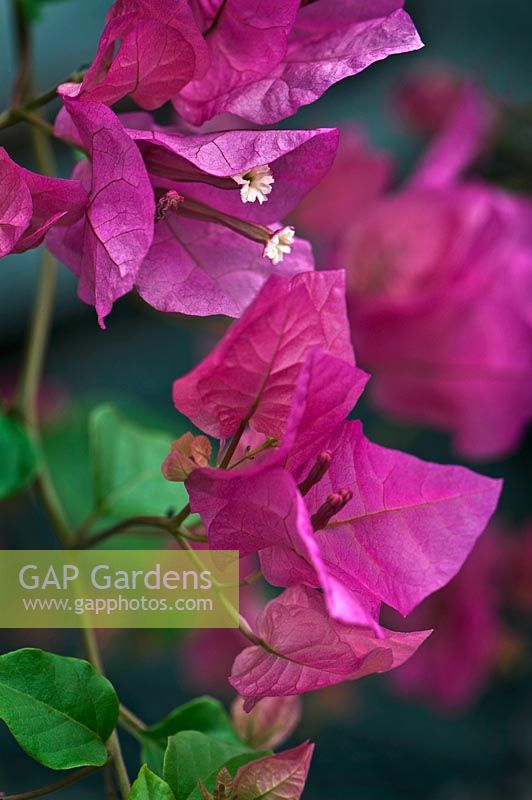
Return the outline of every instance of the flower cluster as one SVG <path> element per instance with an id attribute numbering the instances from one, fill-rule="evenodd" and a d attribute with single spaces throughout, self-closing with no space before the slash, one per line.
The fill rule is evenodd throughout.
<path id="1" fill-rule="evenodd" d="M 79 277 L 79 298 L 95 307 L 102 328 L 115 300 L 134 289 L 157 310 L 199 315 L 220 314 L 239 316 L 272 271 L 287 275 L 314 268 L 310 247 L 280 221 L 325 174 L 334 159 L 337 136 L 335 130 L 302 131 L 233 130 L 204 134 L 190 133 L 181 123 L 161 128 L 147 112 L 118 117 L 108 108 L 127 94 L 143 109 L 152 111 L 171 99 L 181 118 L 195 125 L 227 111 L 257 123 L 273 123 L 293 114 L 298 107 L 317 98 L 333 83 L 389 55 L 422 46 L 401 0 L 371 2 L 278 0 L 267 4 L 250 4 L 245 0 L 156 0 L 117 0 L 110 10 L 95 58 L 80 83 L 63 83 L 58 89 L 65 105 L 56 122 L 55 134 L 84 151 L 87 157 L 76 166 L 71 182 L 46 179 L 23 170 L 1 156 L 0 256 L 38 245 L 49 228 L 47 247 Z"/>
<path id="2" fill-rule="evenodd" d="M 306 197 L 293 219 L 304 230 L 312 229 L 327 250 L 329 266 L 347 269 L 349 306 L 357 355 L 374 376 L 372 395 L 379 408 L 395 417 L 428 424 L 449 431 L 459 452 L 475 459 L 500 457 L 515 449 L 532 415 L 532 320 L 529 300 L 532 274 L 531 211 L 529 200 L 462 173 L 476 160 L 487 143 L 494 115 L 476 86 L 465 83 L 459 92 L 454 86 L 454 103 L 447 98 L 440 128 L 409 180 L 399 189 L 386 191 L 391 172 L 389 158 L 367 148 L 359 135 L 346 137 L 338 160 L 319 189 Z"/>
<path id="3" fill-rule="evenodd" d="M 216 467 L 195 467 L 186 480 L 192 510 L 202 514 L 211 548 L 240 550 L 241 557 L 258 552 L 263 575 L 270 583 L 287 589 L 267 606 L 256 624 L 255 643 L 236 658 L 230 682 L 246 700 L 247 710 L 261 697 L 293 695 L 388 669 L 403 663 L 425 639 L 429 632 L 395 633 L 380 626 L 379 612 L 382 602 L 406 615 L 426 596 L 449 581 L 458 571 L 495 508 L 501 483 L 461 468 L 425 463 L 411 456 L 374 445 L 365 438 L 359 422 L 345 420 L 364 389 L 368 376 L 355 365 L 345 308 L 343 272 L 304 273 L 292 278 L 270 278 L 254 301 L 213 352 L 188 375 L 174 382 L 173 402 L 200 430 L 221 442 Z"/>
<path id="4" fill-rule="evenodd" d="M 86 190 L 90 199 L 80 220 L 50 231 L 46 244 L 79 278 L 79 297 L 96 308 L 101 324 L 115 300 L 135 287 L 145 301 L 159 310 L 199 315 L 222 314 L 238 317 L 271 272 L 279 270 L 288 275 L 314 268 L 310 245 L 293 237 L 279 221 L 327 171 L 335 155 L 338 135 L 336 130 L 296 131 L 230 131 L 206 134 L 182 134 L 173 127 L 158 127 L 150 115 L 143 113 L 117 117 L 108 107 L 96 101 L 64 97 L 65 107 L 56 121 L 56 133 L 77 143 L 90 156 L 77 164 L 73 176 Z M 269 165 L 268 185 L 263 175 L 265 163 Z M 260 193 L 264 203 L 250 201 Z M 247 189 L 245 204 L 242 189 Z"/>
<path id="5" fill-rule="evenodd" d="M 403 10 L 403 0 L 335 0 L 271 0 L 267 3 L 251 3 L 243 0 L 118 0 L 109 12 L 96 57 L 81 84 L 62 85 L 65 93 L 111 104 L 128 94 L 143 108 L 151 110 L 171 99 L 182 118 L 197 126 L 221 113 L 230 112 L 259 124 L 271 124 L 294 114 L 300 106 L 313 102 L 331 85 L 390 55 L 417 49 L 421 43 L 411 20 Z M 114 49 L 117 42 L 121 44 L 114 55 Z"/>

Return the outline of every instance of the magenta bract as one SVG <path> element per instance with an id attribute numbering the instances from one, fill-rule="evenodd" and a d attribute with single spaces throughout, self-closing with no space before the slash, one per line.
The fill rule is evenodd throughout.
<path id="1" fill-rule="evenodd" d="M 234 324 L 217 348 L 195 369 L 187 376 L 175 381 L 173 391 L 174 402 L 177 408 L 205 432 L 220 439 L 232 436 L 246 418 L 253 429 L 269 436 L 282 437 L 289 414 L 299 372 L 310 348 L 319 346 L 350 363 L 354 361 L 346 320 L 343 273 L 304 273 L 291 279 L 276 277 L 270 279 L 240 321 Z"/>
<path id="2" fill-rule="evenodd" d="M 344 625 L 333 621 L 327 613 L 322 596 L 319 592 L 298 585 L 286 591 L 268 604 L 258 622 L 256 632 L 267 647 L 254 646 L 246 648 L 236 659 L 229 683 L 246 699 L 244 708 L 249 711 L 261 697 L 294 695 L 318 689 L 348 680 L 354 680 L 373 673 L 385 672 L 401 664 L 408 659 L 429 635 L 430 631 L 411 633 L 396 633 L 385 630 L 383 638 L 377 638 L 374 633 L 363 628 Z"/>
<path id="3" fill-rule="evenodd" d="M 514 449 L 532 415 L 532 329 L 531 324 L 532 250 L 529 230 L 532 210 L 526 198 L 508 193 L 479 180 L 465 180 L 460 173 L 481 154 L 494 117 L 474 86 L 465 85 L 446 124 L 403 189 L 378 196 L 375 190 L 383 171 L 371 150 L 364 161 L 368 170 L 373 162 L 373 180 L 362 170 L 359 182 L 355 171 L 362 158 L 360 153 L 347 154 L 341 171 L 334 166 L 324 182 L 306 198 L 293 220 L 305 230 L 305 219 L 311 225 L 318 207 L 328 209 L 346 191 L 344 175 L 351 175 L 351 221 L 336 236 L 331 248 L 334 229 L 318 232 L 318 240 L 329 250 L 328 265 L 346 267 L 350 316 L 358 359 L 373 375 L 370 390 L 377 405 L 389 415 L 449 431 L 458 450 L 470 458 L 496 458 Z"/>
<path id="4" fill-rule="evenodd" d="M 84 183 L 92 197 L 86 213 L 92 222 L 87 229 L 83 221 L 49 239 L 51 250 L 80 277 L 80 298 L 96 306 L 101 323 L 117 298 L 135 288 L 148 303 L 159 310 L 199 315 L 221 314 L 240 316 L 270 274 L 292 275 L 315 267 L 309 243 L 294 237 L 281 259 L 266 258 L 266 245 L 276 232 L 285 230 L 278 218 L 292 209 L 321 178 L 334 160 L 338 137 L 336 129 L 309 131 L 233 131 L 194 136 L 156 126 L 148 114 L 125 115 L 123 122 L 144 126 L 140 128 L 122 128 L 121 121 L 103 104 L 65 97 L 65 107 L 56 120 L 56 132 L 85 148 L 90 159 L 77 165 L 75 175 Z M 257 186 L 261 188 L 261 202 L 247 202 Z M 260 169 L 269 177 L 266 185 L 261 184 Z"/>
<path id="5" fill-rule="evenodd" d="M 306 192 L 320 181 L 331 165 L 336 151 L 338 137 L 336 129 L 309 131 L 233 131 L 194 136 L 156 127 L 151 130 L 127 129 L 139 147 L 156 193 L 171 190 L 232 217 L 276 230 L 283 225 L 277 221 L 293 209 Z M 157 223 L 153 245 L 144 262 L 136 283 L 138 291 L 149 304 L 160 310 L 199 315 L 222 314 L 239 317 L 270 274 L 290 275 L 313 269 L 314 264 L 309 244 L 296 238 L 291 251 L 279 265 L 273 265 L 264 255 L 264 244 L 250 239 L 227 226 L 205 219 L 195 219 L 184 215 L 184 211 L 170 214 Z M 235 176 L 245 175 L 260 165 L 268 165 L 273 181 L 267 201 L 243 203 Z"/>
<path id="6" fill-rule="evenodd" d="M 191 8 L 186 0 L 117 0 L 109 12 L 106 25 L 101 37 L 96 56 L 81 84 L 64 84 L 59 88 L 62 94 L 101 102 L 111 105 L 128 94 L 144 109 L 156 109 L 178 93 L 191 79 L 203 77 L 208 67 L 207 46 L 195 22 Z"/>
<path id="7" fill-rule="evenodd" d="M 292 115 L 300 107 L 316 100 L 333 84 L 346 77 L 356 74 L 375 62 L 393 54 L 418 49 L 422 45 L 410 18 L 403 10 L 403 0 L 360 0 L 354 3 L 349 0 L 323 0 L 303 5 L 299 0 L 274 0 L 268 3 L 250 3 L 246 0 L 229 0 L 223 3 L 198 3 L 202 12 L 202 22 L 211 60 L 211 67 L 202 79 L 191 81 L 173 101 L 179 113 L 194 124 L 199 124 L 223 112 L 230 112 L 257 123 L 270 124 Z"/>
<path id="8" fill-rule="evenodd" d="M 80 217 L 87 202 L 87 194 L 79 181 L 46 177 L 25 169 L 11 160 L 3 148 L 0 148 L 0 258 L 12 252 L 21 252 L 37 246 L 41 243 L 47 231 L 55 224 L 68 225 Z"/>
<path id="9" fill-rule="evenodd" d="M 192 509 L 202 514 L 212 548 L 238 548 L 243 555 L 259 550 L 263 574 L 271 583 L 282 586 L 305 585 L 323 590 L 325 606 L 332 617 L 345 623 L 363 625 L 381 634 L 376 610 L 382 601 L 407 615 L 422 599 L 454 577 L 495 509 L 501 484 L 462 468 L 428 464 L 413 457 L 373 445 L 364 437 L 359 423 L 343 422 L 364 389 L 368 377 L 354 366 L 341 290 L 342 273 L 307 273 L 292 279 L 271 279 L 241 319 L 229 331 L 215 350 L 189 375 L 174 383 L 174 403 L 202 430 L 222 440 L 248 429 L 251 449 L 266 441 L 253 461 L 242 461 L 236 469 L 196 469 L 187 481 Z M 316 471 L 320 457 L 324 466 Z"/>
<path id="10" fill-rule="evenodd" d="M 81 219 L 69 228 L 55 230 L 47 237 L 47 245 L 79 278 L 78 295 L 83 301 L 95 306 L 101 326 L 116 299 L 127 293 L 133 286 L 141 264 L 150 247 L 153 236 L 155 206 L 151 186 L 140 154 L 134 143 L 126 134 L 116 116 L 104 105 L 90 101 L 65 99 L 65 105 L 91 160 L 78 163 L 75 172 L 89 193 L 89 202 Z"/>

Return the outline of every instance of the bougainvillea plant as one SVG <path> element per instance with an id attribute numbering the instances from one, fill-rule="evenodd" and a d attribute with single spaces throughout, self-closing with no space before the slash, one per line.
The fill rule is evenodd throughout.
<path id="1" fill-rule="evenodd" d="M 45 245 L 27 356 L 12 404 L 0 416 L 0 497 L 7 497 L 35 481 L 62 547 L 89 547 L 141 525 L 166 531 L 175 547 L 238 550 L 242 559 L 254 556 L 260 569 L 242 583 L 259 578 L 279 590 L 252 621 L 239 613 L 242 647 L 227 678 L 238 694 L 230 716 L 218 701 L 204 696 L 174 710 L 163 720 L 148 726 L 120 703 L 115 689 L 103 675 L 97 641 L 91 630 L 83 630 L 87 662 L 30 647 L 0 655 L 0 717 L 28 755 L 47 768 L 73 771 L 26 796 L 44 796 L 103 769 L 123 800 L 298 800 L 304 788 L 314 746 L 308 742 L 274 753 L 298 725 L 301 694 L 403 665 L 430 634 L 429 630 L 399 632 L 382 627 L 380 613 L 382 603 L 405 615 L 457 574 L 496 507 L 501 483 L 463 468 L 429 463 L 368 441 L 358 420 L 349 418 L 369 378 L 356 364 L 346 312 L 344 272 L 315 272 L 311 248 L 284 219 L 331 168 L 339 139 L 336 129 L 296 130 L 257 127 L 277 123 L 322 95 L 330 85 L 388 56 L 422 46 L 401 0 L 117 0 L 110 10 L 92 64 L 40 97 L 32 93 L 29 3 L 14 3 L 22 42 L 20 68 L 10 108 L 0 115 L 1 128 L 25 121 L 34 128 L 39 174 L 25 168 L 0 149 L 0 257 Z M 63 508 L 39 442 L 37 402 L 44 349 L 52 312 L 55 256 L 78 277 L 78 297 L 94 307 L 101 327 L 117 299 L 134 290 L 157 311 L 203 316 L 219 314 L 237 318 L 211 354 L 173 385 L 173 403 L 192 425 L 179 439 L 137 428 L 104 405 L 91 414 L 90 425 L 95 503 L 87 519 L 77 521 Z M 131 782 L 116 728 L 122 727 L 142 744 L 140 770 Z M 70 179 L 56 177 L 49 138 L 72 148 L 77 161 Z M 53 127 L 40 116 L 39 108 L 58 96 L 63 104 Z M 121 114 L 110 107 L 127 95 L 142 110 Z M 217 130 L 217 117 L 224 112 L 242 118 L 232 129 Z M 171 102 L 172 124 L 163 125 L 150 113 Z"/>

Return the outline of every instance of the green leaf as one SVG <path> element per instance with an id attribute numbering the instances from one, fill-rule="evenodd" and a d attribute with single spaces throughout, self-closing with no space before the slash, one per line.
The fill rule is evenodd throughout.
<path id="1" fill-rule="evenodd" d="M 102 516 L 106 515 L 118 518 L 141 515 L 165 515 L 170 507 L 176 510 L 187 504 L 188 496 L 183 484 L 169 483 L 162 475 L 161 466 L 170 449 L 174 437 L 168 433 L 144 429 L 123 419 L 111 405 L 101 405 L 91 413 L 89 421 L 89 434 L 96 512 Z"/>
<path id="2" fill-rule="evenodd" d="M 199 777 L 204 781 L 211 773 L 216 772 L 226 763 L 233 758 L 250 751 L 246 746 L 227 743 L 196 731 L 183 731 L 169 737 L 164 760 L 163 776 L 173 790 L 176 800 L 185 800 L 197 786 Z"/>
<path id="3" fill-rule="evenodd" d="M 36 649 L 26 648 L 0 656 L 0 716 L 22 748 L 35 760 L 47 767 L 60 770 L 83 766 L 103 766 L 108 759 L 105 744 L 116 724 L 118 713 L 118 700 L 112 685 L 86 661 L 52 654 Z"/>
<path id="4" fill-rule="evenodd" d="M 141 762 L 147 765 L 151 771 L 157 775 L 162 777 L 163 773 L 164 757 L 165 748 L 158 742 L 152 741 L 143 737 L 141 745 Z"/>
<path id="5" fill-rule="evenodd" d="M 6 498 L 16 493 L 25 487 L 34 477 L 38 464 L 38 458 L 35 446 L 18 421 L 0 412 L 0 499 Z"/>
<path id="6" fill-rule="evenodd" d="M 62 416 L 61 422 L 45 428 L 43 440 L 43 452 L 53 481 L 71 524 L 76 527 L 94 512 L 94 532 L 115 522 L 122 517 L 104 510 L 98 514 L 94 497 L 93 476 L 97 465 L 91 465 L 91 450 L 95 449 L 89 444 L 87 400 L 80 405 L 72 408 L 68 414 Z M 156 481 L 164 482 L 165 508 L 159 513 L 160 503 L 153 503 L 146 495 L 141 506 L 141 514 L 162 514 L 171 507 L 176 511 L 186 504 L 188 497 L 182 484 L 168 484 L 160 472 L 160 466 L 167 453 L 166 451 L 157 466 Z M 154 541 L 153 536 L 136 534 L 121 534 L 120 545 L 125 549 L 152 548 Z M 174 421 L 175 431 L 171 434 L 163 434 L 168 443 L 187 430 L 186 420 L 177 415 Z M 151 424 L 153 417 L 145 408 L 134 405 L 128 408 L 134 416 Z M 140 425 L 126 424 L 136 431 L 147 431 L 148 436 L 153 435 L 149 428 L 144 428 L 144 422 Z M 97 416 L 102 410 L 111 408 L 107 405 L 98 407 L 91 412 Z M 116 540 L 111 540 L 98 547 L 116 546 Z M 115 417 L 122 421 L 117 412 L 111 409 Z M 111 507 L 111 512 L 117 511 Z"/>
<path id="7" fill-rule="evenodd" d="M 181 731 L 188 730 L 198 731 L 230 743 L 239 745 L 243 743 L 236 734 L 232 724 L 224 707 L 219 701 L 207 696 L 195 699 L 177 708 L 161 721 L 148 729 L 143 735 L 155 740 L 163 741 L 168 737 Z"/>
<path id="8" fill-rule="evenodd" d="M 61 418 L 61 422 L 46 427 L 43 438 L 43 453 L 53 482 L 69 520 L 75 526 L 79 525 L 91 512 L 94 505 L 92 487 L 92 477 L 89 459 L 89 446 L 87 428 L 87 414 L 83 411 L 74 409 Z"/>
<path id="9" fill-rule="evenodd" d="M 271 755 L 273 751 L 266 751 L 260 752 L 250 751 L 234 757 L 233 757 L 219 767 L 212 771 L 203 781 L 207 790 L 212 793 L 215 787 L 218 774 L 220 770 L 224 767 L 228 770 L 232 777 L 234 778 L 239 769 L 246 764 L 264 757 Z M 201 791 L 199 785 L 196 785 L 192 792 L 188 795 L 187 800 L 203 800 Z"/>
<path id="10" fill-rule="evenodd" d="M 174 795 L 169 785 L 162 779 L 156 775 L 145 765 L 143 765 L 136 780 L 133 785 L 129 796 L 129 800 L 175 800 Z"/>

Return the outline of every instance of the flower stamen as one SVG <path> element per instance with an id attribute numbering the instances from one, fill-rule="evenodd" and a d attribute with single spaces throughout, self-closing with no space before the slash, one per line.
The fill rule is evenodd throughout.
<path id="1" fill-rule="evenodd" d="M 271 260 L 274 265 L 278 264 L 283 260 L 284 256 L 290 254 L 294 242 L 295 230 L 292 226 L 286 226 L 272 233 L 264 248 L 263 255 Z"/>
<path id="2" fill-rule="evenodd" d="M 157 223 L 162 220 L 171 212 L 177 211 L 180 208 L 184 201 L 184 197 L 174 190 L 170 190 L 159 198 L 156 204 L 155 217 Z"/>
<path id="3" fill-rule="evenodd" d="M 241 198 L 243 203 L 254 202 L 258 200 L 259 204 L 266 202 L 272 190 L 274 179 L 269 165 L 263 165 L 254 167 L 244 173 L 233 176 L 233 180 L 241 187 L 240 192 Z"/>

